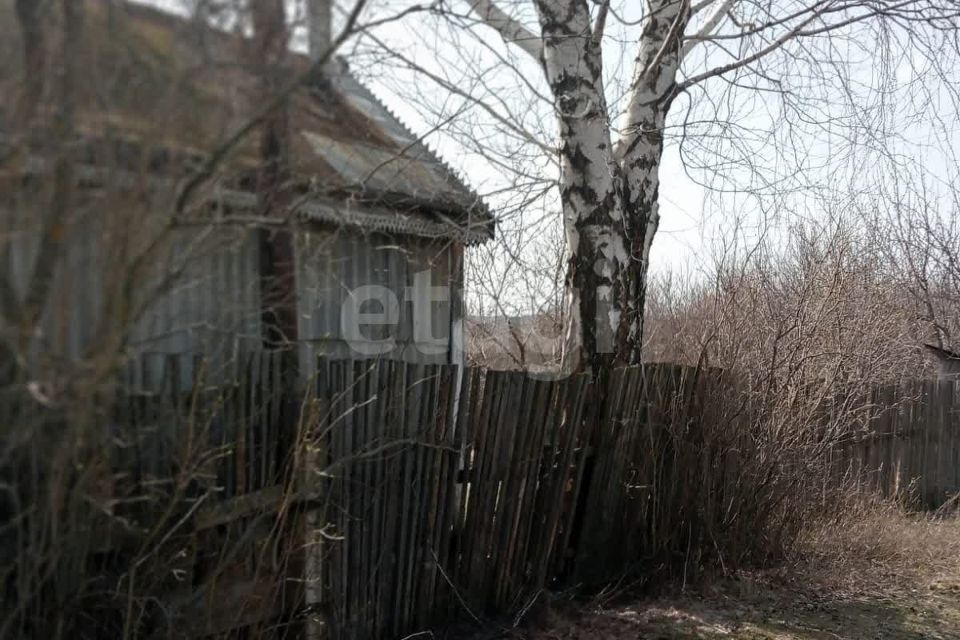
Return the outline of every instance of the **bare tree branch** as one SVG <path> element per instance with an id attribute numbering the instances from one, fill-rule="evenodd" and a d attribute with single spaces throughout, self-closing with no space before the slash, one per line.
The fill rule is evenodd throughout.
<path id="1" fill-rule="evenodd" d="M 498 32 L 505 42 L 515 45 L 539 62 L 543 54 L 541 38 L 533 33 L 518 21 L 495 5 L 494 0 L 472 0 L 471 9 L 484 23 Z"/>
<path id="2" fill-rule="evenodd" d="M 178 193 L 174 207 L 174 214 L 179 215 L 185 211 L 193 194 L 211 178 L 230 152 L 275 111 L 287 101 L 290 96 L 308 79 L 314 76 L 323 69 L 340 46 L 355 33 L 355 27 L 361 13 L 366 5 L 367 0 L 357 0 L 349 14 L 342 30 L 326 49 L 312 62 L 307 70 L 290 81 L 265 105 L 230 135 L 209 154 L 201 167 L 183 184 Z"/>
<path id="3" fill-rule="evenodd" d="M 728 12 L 738 0 L 720 0 L 714 8 L 713 12 L 707 17 L 696 34 L 687 37 L 680 56 L 682 60 L 695 47 L 697 43 L 709 37 L 722 21 Z"/>

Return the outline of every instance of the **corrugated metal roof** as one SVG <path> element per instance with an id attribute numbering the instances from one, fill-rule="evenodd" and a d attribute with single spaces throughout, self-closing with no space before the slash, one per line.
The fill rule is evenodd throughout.
<path id="1" fill-rule="evenodd" d="M 118 142 L 125 144 L 123 152 L 134 157 L 149 152 L 151 165 L 167 173 L 185 172 L 188 164 L 209 152 L 260 108 L 258 79 L 250 64 L 249 40 L 147 7 L 104 0 L 87 0 L 84 49 L 77 52 L 89 72 L 80 92 L 79 127 L 90 146 L 87 162 L 117 163 Z M 453 233 L 452 227 L 461 226 L 474 243 L 493 236 L 493 215 L 478 196 L 349 72 L 342 60 L 321 77 L 305 83 L 290 99 L 289 108 L 291 165 L 296 181 L 328 197 L 358 199 L 392 208 L 417 209 L 425 218 L 422 224 L 397 223 L 410 233 Z M 0 0 L 0 54 L 7 64 L 0 66 L 0 130 L 14 109 L 19 92 L 22 49 L 12 0 Z M 259 135 L 253 133 L 230 155 L 228 168 L 219 176 L 224 184 L 242 185 L 259 164 Z M 291 53 L 284 71 L 292 78 L 305 73 L 311 64 L 304 56 Z"/>
<path id="2" fill-rule="evenodd" d="M 439 213 L 428 215 L 415 211 L 406 211 L 367 204 L 357 206 L 348 201 L 317 200 L 304 202 L 297 207 L 296 214 L 304 220 L 334 226 L 348 226 L 379 233 L 411 235 L 432 239 L 449 238 L 466 245 L 476 245 L 489 239 L 489 223 L 482 218 L 472 219 L 468 216 L 456 222 Z M 256 197 L 249 193 L 222 189 L 217 195 L 218 203 L 234 209 L 255 209 Z"/>

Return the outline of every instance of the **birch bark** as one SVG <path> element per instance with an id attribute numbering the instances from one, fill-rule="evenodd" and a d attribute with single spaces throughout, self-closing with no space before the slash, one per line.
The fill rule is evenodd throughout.
<path id="1" fill-rule="evenodd" d="M 579 334 L 580 360 L 568 351 L 564 356 L 567 366 L 595 367 L 602 362 L 638 364 L 642 348 L 643 311 L 650 247 L 659 222 L 657 202 L 665 117 L 674 93 L 682 46 L 682 34 L 691 13 L 688 0 L 649 0 L 620 140 L 614 148 L 603 84 L 601 40 L 594 36 L 586 0 L 537 0 L 536 5 L 542 33 L 542 63 L 554 100 L 560 140 L 560 193 L 569 254 L 567 287 L 570 334 Z"/>

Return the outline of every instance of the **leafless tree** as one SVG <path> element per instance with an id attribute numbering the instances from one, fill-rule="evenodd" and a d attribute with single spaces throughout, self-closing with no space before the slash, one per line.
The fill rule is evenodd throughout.
<path id="1" fill-rule="evenodd" d="M 938 180 L 920 167 L 912 165 L 911 170 L 881 171 L 874 189 L 858 203 L 858 211 L 869 232 L 870 242 L 884 270 L 891 274 L 900 295 L 900 304 L 909 309 L 920 326 L 916 342 L 929 344 L 947 352 L 957 352 L 960 333 L 960 229 L 958 219 L 958 189 L 955 175 L 949 175 Z"/>
<path id="2" fill-rule="evenodd" d="M 527 209 L 560 210 L 569 259 L 566 266 L 567 321 L 589 366 L 611 352 L 618 363 L 634 363 L 640 360 L 650 249 L 660 221 L 662 159 L 665 147 L 676 144 L 689 176 L 718 194 L 767 197 L 766 207 L 797 189 L 816 189 L 824 171 L 856 170 L 852 149 L 884 148 L 904 135 L 905 121 L 918 122 L 938 109 L 955 111 L 952 61 L 956 60 L 957 5 L 943 1 L 799 0 L 760 3 L 754 0 L 648 0 L 643 6 L 582 0 L 536 0 L 529 4 L 471 0 L 447 5 L 430 28 L 419 27 L 416 44 L 431 49 L 431 56 L 417 55 L 380 32 L 369 35 L 380 62 L 385 58 L 408 73 L 394 90 L 423 104 L 423 116 L 474 157 L 505 175 L 495 188 L 511 191 L 509 201 Z M 890 96 L 916 103 L 917 110 L 889 119 Z M 515 225 L 543 229 L 536 214 Z M 507 241 L 507 260 L 513 259 L 520 244 Z M 547 205 L 530 205 L 543 197 Z"/>

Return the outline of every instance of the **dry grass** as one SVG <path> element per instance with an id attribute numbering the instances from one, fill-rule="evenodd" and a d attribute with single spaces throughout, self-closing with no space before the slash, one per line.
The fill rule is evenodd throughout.
<path id="1" fill-rule="evenodd" d="M 773 640 L 915 640 L 960 638 L 960 520 L 954 514 L 948 517 L 912 515 L 899 505 L 869 500 L 852 504 L 845 517 L 817 523 L 804 532 L 791 559 L 775 569 L 723 576 L 690 590 L 675 589 L 672 593 L 653 599 L 598 603 L 550 611 L 537 629 L 504 631 L 484 636 L 522 640 L 720 639 Z"/>
<path id="2" fill-rule="evenodd" d="M 792 571 L 817 584 L 834 592 L 865 591 L 876 593 L 942 579 L 960 579 L 960 521 L 955 514 L 913 514 L 897 502 L 864 499 L 850 503 L 842 518 L 820 523 L 804 532 L 791 566 Z"/>

